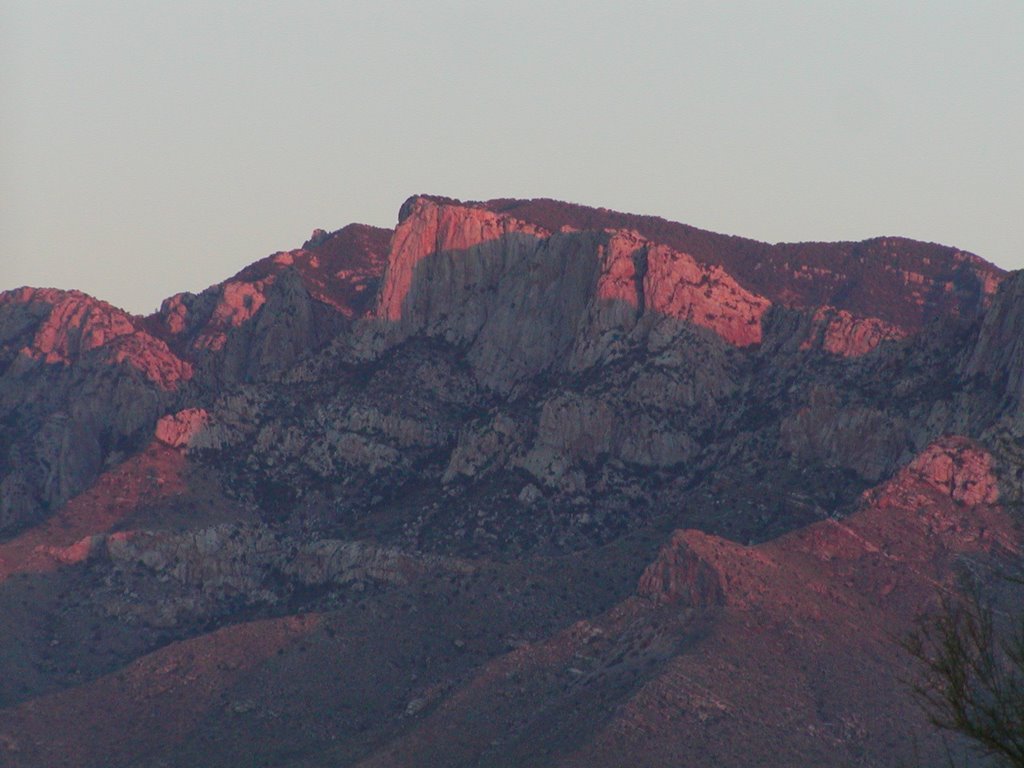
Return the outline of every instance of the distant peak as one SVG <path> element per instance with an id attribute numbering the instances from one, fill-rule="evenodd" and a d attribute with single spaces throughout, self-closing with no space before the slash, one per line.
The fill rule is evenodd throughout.
<path id="1" fill-rule="evenodd" d="M 399 225 L 414 213 L 418 205 L 425 203 L 429 203 L 440 206 L 467 207 L 475 207 L 479 205 L 475 203 L 469 203 L 453 198 L 437 195 L 418 194 L 409 197 L 402 205 L 399 210 L 398 219 Z"/>
<path id="2" fill-rule="evenodd" d="M 326 231 L 317 227 L 313 231 L 309 239 L 303 244 L 302 249 L 308 249 L 317 246 L 329 239 L 331 235 Z"/>

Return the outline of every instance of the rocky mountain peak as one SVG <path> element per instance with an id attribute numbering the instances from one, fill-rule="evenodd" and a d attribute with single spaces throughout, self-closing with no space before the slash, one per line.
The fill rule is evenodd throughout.
<path id="1" fill-rule="evenodd" d="M 691 256 L 650 240 L 631 230 L 597 229 L 584 231 L 565 226 L 551 230 L 477 203 L 467 204 L 418 196 L 407 201 L 391 242 L 388 264 L 374 316 L 385 348 L 420 333 L 470 347 L 470 358 L 484 383 L 504 390 L 551 367 L 585 367 L 599 360 L 618 339 L 632 338 L 632 344 L 644 344 L 651 335 L 671 337 L 673 323 L 705 327 L 732 345 L 745 346 L 761 341 L 760 319 L 771 302 L 745 289 L 721 267 L 699 263 Z"/>
<path id="2" fill-rule="evenodd" d="M 592 293 L 583 300 L 565 287 L 550 298 L 607 323 L 612 315 L 624 313 L 616 333 L 629 333 L 632 317 L 647 311 L 705 326 L 740 347 L 761 341 L 760 318 L 771 304 L 815 312 L 806 345 L 844 356 L 861 356 L 885 340 L 897 339 L 920 330 L 929 320 L 945 314 L 976 316 L 993 296 L 1004 273 L 977 257 L 954 249 L 896 238 L 878 238 L 860 243 L 771 245 L 703 231 L 659 219 L 575 206 L 548 200 L 467 202 L 419 195 L 403 204 L 388 260 L 389 265 L 375 316 L 402 328 L 391 335 L 396 340 L 422 330 L 460 341 L 490 334 L 483 326 L 498 312 L 488 308 L 479 291 L 494 292 L 517 276 L 527 279 L 543 267 L 564 271 L 559 259 L 567 259 L 582 272 L 573 275 L 574 290 Z M 593 307 L 601 300 L 608 305 L 626 301 L 636 312 Z M 509 301 L 501 304 L 509 322 L 519 322 Z M 643 262 L 644 276 L 637 283 L 635 265 Z M 580 325 L 577 317 L 567 317 L 561 325 Z M 520 315 L 531 305 L 516 303 Z M 554 278 L 541 270 L 541 279 Z"/>

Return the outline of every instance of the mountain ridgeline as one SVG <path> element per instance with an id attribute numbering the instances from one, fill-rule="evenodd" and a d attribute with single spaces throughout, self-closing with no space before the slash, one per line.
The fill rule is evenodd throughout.
<path id="1" fill-rule="evenodd" d="M 25 287 L 0 294 L 0 606 L 13 622 L 0 643 L 0 763 L 29 766 L 228 765 L 259 759 L 266 765 L 890 765 L 944 749 L 899 683 L 907 664 L 893 641 L 967 560 L 995 565 L 1019 552 L 1024 476 L 1024 278 L 954 248 L 888 236 L 858 243 L 765 244 L 658 219 L 544 200 L 469 203 L 420 195 L 402 205 L 394 231 L 359 225 L 314 235 L 298 250 L 273 254 L 201 293 L 172 295 L 153 316 L 136 317 L 79 292 Z"/>

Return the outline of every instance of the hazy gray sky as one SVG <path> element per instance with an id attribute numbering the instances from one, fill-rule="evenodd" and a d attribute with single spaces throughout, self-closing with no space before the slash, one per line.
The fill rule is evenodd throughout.
<path id="1" fill-rule="evenodd" d="M 893 233 L 956 245 L 1010 268 L 1024 267 L 1024 3 L 1020 0 L 675 2 L 326 2 L 108 1 L 2 0 L 0 12 L 0 289 L 26 284 L 77 287 L 135 312 L 149 312 L 173 292 L 202 289 L 274 250 L 298 247 L 313 228 L 336 229 L 353 221 L 392 227 L 401 202 L 422 191 L 469 199 L 543 196 L 661 216 L 714 230 L 772 241 L 856 239 Z"/>

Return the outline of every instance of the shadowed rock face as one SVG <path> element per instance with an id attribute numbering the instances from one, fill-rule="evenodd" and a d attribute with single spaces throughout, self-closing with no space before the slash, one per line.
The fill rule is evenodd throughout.
<path id="1" fill-rule="evenodd" d="M 883 765 L 913 757 L 908 732 L 929 761 L 943 753 L 896 681 L 906 673 L 893 641 L 964 561 L 979 569 L 1020 556 L 1017 510 L 1024 495 L 1020 279 L 954 248 L 888 237 L 858 243 L 768 245 L 656 219 L 543 200 L 469 203 L 418 195 L 404 203 L 394 232 L 355 225 L 330 233 L 318 229 L 302 248 L 269 256 L 200 293 L 173 296 L 152 316 L 139 319 L 77 292 L 24 288 L 0 294 L 0 679 L 0 764 L 19 766 L 238 765 L 261 759 L 271 765 Z M 79 748 L 107 733 L 110 748 Z"/>
<path id="2" fill-rule="evenodd" d="M 1005 394 L 1008 404 L 1019 404 L 1024 396 L 1024 302 L 1024 276 L 1018 272 L 1011 276 L 985 316 L 978 336 L 978 340 L 966 362 L 965 375 L 981 377 L 997 391 Z"/>

